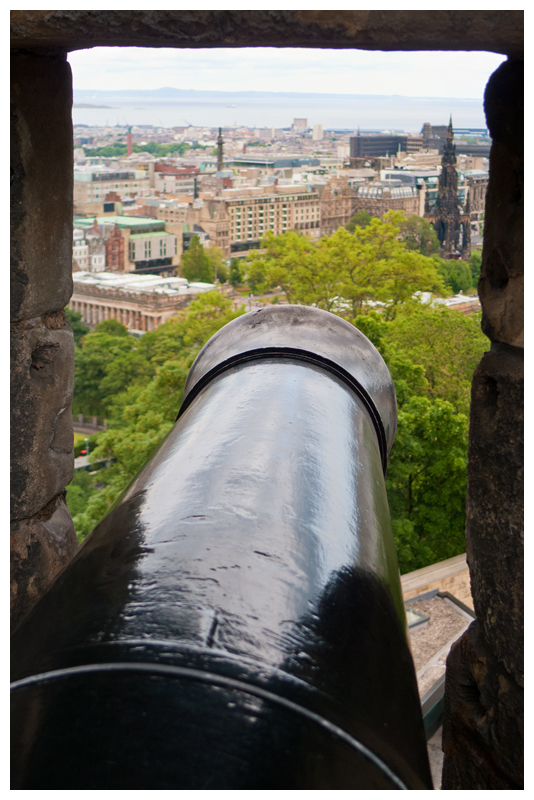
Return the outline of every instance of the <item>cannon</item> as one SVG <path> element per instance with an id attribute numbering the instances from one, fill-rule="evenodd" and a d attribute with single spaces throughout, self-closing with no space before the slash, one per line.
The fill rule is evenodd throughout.
<path id="1" fill-rule="evenodd" d="M 396 400 L 391 377 L 379 353 L 362 333 L 336 315 L 307 306 L 273 306 L 240 316 L 215 334 L 199 353 L 186 382 L 183 402 L 174 427 L 65 569 L 12 635 L 12 789 L 432 789 L 418 690 L 409 643 L 383 474 L 396 429 Z"/>

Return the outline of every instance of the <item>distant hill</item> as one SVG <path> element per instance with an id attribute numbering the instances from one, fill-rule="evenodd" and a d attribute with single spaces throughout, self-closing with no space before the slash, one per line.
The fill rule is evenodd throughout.
<path id="1" fill-rule="evenodd" d="M 77 99 L 81 99 L 89 97 L 103 99 L 107 97 L 151 98 L 178 98 L 182 97 L 188 100 L 195 96 L 207 99 L 216 98 L 222 101 L 233 98 L 260 100 L 263 96 L 271 100 L 278 96 L 285 98 L 300 98 L 311 101 L 315 99 L 321 101 L 334 98 L 362 102 L 374 100 L 404 102 L 409 101 L 419 104 L 429 101 L 433 103 L 473 103 L 480 104 L 482 99 L 472 98 L 427 98 L 396 95 L 351 94 L 327 93 L 270 92 L 262 91 L 219 91 L 188 89 L 169 87 L 164 87 L 153 90 L 84 90 L 74 89 L 74 94 Z"/>

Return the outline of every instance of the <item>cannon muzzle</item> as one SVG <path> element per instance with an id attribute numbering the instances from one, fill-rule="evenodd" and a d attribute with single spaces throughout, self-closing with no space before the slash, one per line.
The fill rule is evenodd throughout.
<path id="1" fill-rule="evenodd" d="M 374 346 L 350 324 L 327 312 L 300 306 L 275 306 L 239 317 L 219 331 L 203 348 L 190 371 L 178 420 L 151 458 L 12 636 L 12 789 L 331 789 L 432 788 L 418 690 L 410 651 L 384 480 L 385 469 L 396 428 L 396 399 L 388 369 Z"/>

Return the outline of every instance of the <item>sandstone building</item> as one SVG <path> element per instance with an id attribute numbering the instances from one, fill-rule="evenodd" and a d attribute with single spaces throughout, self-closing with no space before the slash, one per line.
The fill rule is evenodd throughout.
<path id="1" fill-rule="evenodd" d="M 77 167 L 74 171 L 74 212 L 78 214 L 90 213 L 87 207 L 94 203 L 102 203 L 109 191 L 115 191 L 122 197 L 129 195 L 133 197 L 144 192 L 148 192 L 150 188 L 148 175 L 146 171 L 140 170 L 118 171 L 113 168 L 98 167 Z"/>
<path id="2" fill-rule="evenodd" d="M 141 274 L 171 274 L 178 265 L 182 251 L 182 225 L 178 223 L 167 223 L 154 219 L 135 216 L 119 215 L 115 216 L 91 217 L 74 217 L 74 228 L 99 230 L 105 241 L 106 251 L 106 267 L 112 271 L 134 271 Z"/>
<path id="3" fill-rule="evenodd" d="M 144 332 L 152 331 L 185 308 L 197 294 L 214 289 L 215 285 L 200 283 L 189 283 L 186 279 L 177 277 L 165 278 L 150 275 L 120 274 L 104 272 L 97 275 L 86 272 L 78 272 L 74 274 L 74 290 L 68 305 L 71 309 L 81 313 L 83 322 L 91 327 L 107 319 L 116 319 L 132 331 Z"/>
<path id="4" fill-rule="evenodd" d="M 358 186 L 352 200 L 352 213 L 365 211 L 374 217 L 382 218 L 385 213 L 390 210 L 402 210 L 408 215 L 415 215 L 422 216 L 422 201 L 424 203 L 424 195 L 421 199 L 421 187 L 408 185 L 400 186 L 393 186 L 378 182 L 368 185 Z"/>
<path id="5" fill-rule="evenodd" d="M 315 184 L 314 188 L 319 192 L 320 202 L 320 236 L 328 236 L 334 233 L 339 227 L 346 226 L 353 213 L 355 190 L 349 183 L 347 179 L 341 176 L 331 178 L 325 185 Z"/>

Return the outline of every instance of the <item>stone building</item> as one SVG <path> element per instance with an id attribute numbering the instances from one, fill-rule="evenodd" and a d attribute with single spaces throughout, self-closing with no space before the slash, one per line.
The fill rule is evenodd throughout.
<path id="1" fill-rule="evenodd" d="M 398 186 L 392 186 L 385 183 L 373 183 L 373 184 L 358 186 L 352 199 L 352 214 L 361 211 L 365 211 L 374 217 L 382 218 L 385 213 L 390 210 L 401 210 L 410 215 L 421 215 L 421 188 L 417 186 L 406 185 Z"/>
<path id="2" fill-rule="evenodd" d="M 150 187 L 148 173 L 142 170 L 117 170 L 113 168 L 97 167 L 77 167 L 74 172 L 74 210 L 76 214 L 90 213 L 87 207 L 95 203 L 102 203 L 109 191 L 115 191 L 122 197 L 129 195 L 133 197 L 149 191 Z"/>
<path id="3" fill-rule="evenodd" d="M 185 218 L 189 224 L 199 224 L 208 235 L 213 245 L 220 247 L 226 257 L 231 257 L 234 253 L 247 251 L 250 247 L 257 248 L 264 233 L 270 230 L 277 235 L 291 229 L 307 232 L 316 239 L 320 234 L 320 212 L 319 195 L 317 191 L 307 186 L 279 186 L 274 183 L 269 186 L 240 187 L 222 190 L 220 196 L 203 198 L 201 202 L 193 203 L 183 210 Z M 172 209 L 168 207 L 157 211 L 164 217 L 169 218 Z"/>
<path id="4" fill-rule="evenodd" d="M 484 108 L 492 142 L 479 293 L 488 348 L 473 375 L 470 421 L 466 542 L 476 620 L 452 647 L 447 664 L 443 737 L 444 758 L 443 789 L 518 789 L 523 787 L 523 502 L 522 498 L 523 462 L 523 11 L 510 10 L 365 11 L 337 10 L 240 11 L 18 10 L 11 11 L 11 200 L 12 274 L 11 291 L 12 384 L 11 421 L 11 500 L 12 618 L 16 624 L 75 554 L 78 544 L 63 494 L 73 475 L 72 402 L 74 355 L 73 335 L 63 312 L 72 294 L 72 201 L 73 193 L 72 78 L 66 55 L 71 50 L 99 46 L 236 47 L 271 46 L 390 50 L 425 50 L 492 51 L 508 57 L 490 77 L 485 93 Z"/>
<path id="5" fill-rule="evenodd" d="M 201 175 L 201 170 L 197 167 L 179 167 L 171 163 L 151 162 L 149 165 L 149 179 L 151 188 L 159 192 L 170 194 L 194 194 L 198 182 Z"/>
<path id="6" fill-rule="evenodd" d="M 482 169 L 471 169 L 464 171 L 465 178 L 467 183 L 468 190 L 470 219 L 472 228 L 479 229 L 482 222 L 483 224 L 485 210 L 486 196 L 489 180 L 489 175 L 487 171 Z"/>
<path id="7" fill-rule="evenodd" d="M 156 219 L 136 216 L 120 215 L 99 217 L 74 217 L 74 227 L 91 228 L 102 233 L 105 241 L 106 253 L 106 265 L 109 271 L 133 271 L 143 274 L 172 274 L 179 261 L 182 250 L 182 224 L 171 222 L 166 223 Z"/>
<path id="8" fill-rule="evenodd" d="M 347 224 L 353 212 L 353 204 L 356 191 L 349 183 L 347 179 L 342 177 L 334 177 L 325 184 L 315 184 L 314 188 L 319 192 L 320 202 L 319 208 L 320 212 L 320 230 L 321 236 L 330 235 L 339 228 Z"/>
<path id="9" fill-rule="evenodd" d="M 106 245 L 104 239 L 98 230 L 93 228 L 86 231 L 82 228 L 73 228 L 73 271 L 80 270 L 87 270 L 91 272 L 99 272 L 105 270 L 106 262 Z"/>
<path id="10" fill-rule="evenodd" d="M 116 319 L 131 330 L 142 332 L 152 331 L 185 308 L 197 294 L 214 289 L 214 284 L 190 283 L 186 279 L 177 277 L 163 279 L 158 276 L 128 274 L 122 275 L 106 272 L 95 275 L 88 272 L 78 272 L 73 276 L 74 290 L 68 306 L 73 310 L 81 313 L 83 322 L 91 327 L 107 319 Z"/>
<path id="11" fill-rule="evenodd" d="M 112 271 L 124 271 L 125 267 L 125 260 L 124 255 L 125 251 L 124 242 L 124 238 L 117 224 L 115 225 L 111 233 L 105 242 L 106 252 L 106 266 Z"/>

